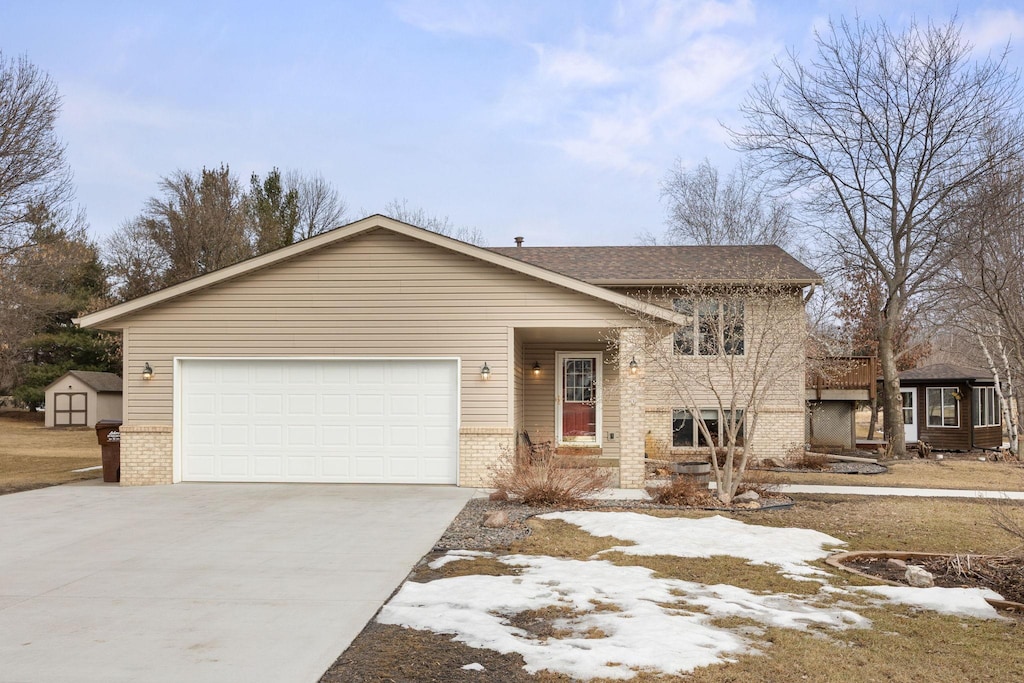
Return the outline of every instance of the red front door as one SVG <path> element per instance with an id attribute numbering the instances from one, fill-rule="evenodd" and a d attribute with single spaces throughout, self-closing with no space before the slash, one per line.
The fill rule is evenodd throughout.
<path id="1" fill-rule="evenodd" d="M 571 442 L 596 443 L 598 410 L 597 403 L 598 381 L 598 371 L 597 358 L 593 356 L 564 356 L 561 360 L 561 442 Z"/>

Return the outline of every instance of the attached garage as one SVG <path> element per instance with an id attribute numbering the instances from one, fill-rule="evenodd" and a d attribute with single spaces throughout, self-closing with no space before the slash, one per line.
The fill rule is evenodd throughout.
<path id="1" fill-rule="evenodd" d="M 182 481 L 389 483 L 456 484 L 458 479 L 459 361 L 452 358 L 178 358 L 175 422 L 178 426 L 176 464 Z"/>

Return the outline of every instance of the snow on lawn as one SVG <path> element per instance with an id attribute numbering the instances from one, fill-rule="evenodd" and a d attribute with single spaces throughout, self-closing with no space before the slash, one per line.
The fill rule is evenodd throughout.
<path id="1" fill-rule="evenodd" d="M 560 512 L 541 515 L 540 519 L 558 519 L 574 525 L 595 536 L 611 536 L 626 541 L 633 541 L 635 545 L 617 546 L 609 550 L 631 555 L 664 555 L 701 558 L 724 555 L 747 559 L 753 564 L 771 564 L 779 566 L 789 578 L 805 578 L 811 575 L 827 576 L 827 572 L 808 565 L 811 561 L 825 558 L 833 552 L 824 547 L 846 545 L 843 541 L 814 530 L 750 525 L 718 515 L 701 519 L 677 518 L 662 518 L 631 512 Z"/>
<path id="2" fill-rule="evenodd" d="M 759 625 L 801 629 L 811 626 L 834 629 L 870 626 L 870 621 L 842 604 L 823 605 L 812 596 L 754 593 L 728 584 L 710 585 L 657 577 L 653 571 L 640 566 L 619 566 L 597 559 L 584 561 L 525 555 L 501 556 L 473 551 L 452 551 L 429 565 L 438 568 L 455 561 L 491 556 L 510 567 L 510 576 L 470 575 L 440 579 L 425 583 L 407 582 L 378 615 L 379 622 L 447 634 L 469 646 L 522 655 L 527 672 L 547 669 L 581 679 L 600 677 L 629 679 L 640 669 L 674 675 L 757 651 L 758 628 L 727 629 L 712 623 L 720 617 L 743 617 Z M 807 564 L 830 554 L 824 547 L 842 545 L 842 541 L 812 530 L 756 526 L 718 516 L 701 519 L 663 518 L 629 512 L 561 512 L 541 516 L 545 519 L 561 519 L 597 536 L 611 536 L 637 544 L 614 549 L 631 555 L 672 555 L 684 557 L 736 556 L 757 564 L 772 564 L 786 575 L 805 578 L 829 574 Z M 830 597 L 865 590 L 900 603 L 968 617 L 994 617 L 983 597 L 999 597 L 990 591 L 967 589 L 868 587 L 846 590 L 823 583 L 819 592 Z M 537 617 L 552 620 L 553 634 L 541 637 L 515 625 L 517 614 L 548 609 Z M 529 626 L 531 618 L 524 618 L 520 625 Z"/>
<path id="3" fill-rule="evenodd" d="M 872 593 L 882 595 L 890 601 L 952 615 L 973 617 L 985 619 L 1001 618 L 995 609 L 985 599 L 1003 600 L 1001 595 L 989 589 L 937 587 L 919 588 L 900 586 L 882 585 L 884 586 L 857 587 L 857 591 Z"/>
<path id="4" fill-rule="evenodd" d="M 455 639 L 470 646 L 523 655 L 528 673 L 548 669 L 582 679 L 601 677 L 626 679 L 643 669 L 675 674 L 731 659 L 732 655 L 754 650 L 754 644 L 743 635 L 710 623 L 717 617 L 742 616 L 762 624 L 801 629 L 811 624 L 839 629 L 870 624 L 866 619 L 849 610 L 811 606 L 784 595 L 763 595 L 726 585 L 709 586 L 679 580 L 655 578 L 653 571 L 639 566 L 617 566 L 604 561 L 584 561 L 517 555 L 496 558 L 521 572 L 514 576 L 460 576 L 423 583 L 407 582 L 378 615 L 378 622 L 455 635 Z M 555 607 L 569 610 L 573 615 L 554 620 L 559 637 L 539 638 L 509 623 L 509 618 L 521 612 Z"/>

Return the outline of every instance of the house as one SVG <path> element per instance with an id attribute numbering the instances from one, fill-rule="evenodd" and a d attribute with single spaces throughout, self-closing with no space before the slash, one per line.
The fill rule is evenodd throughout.
<path id="1" fill-rule="evenodd" d="M 123 335 L 126 413 L 121 433 L 122 485 L 201 481 L 260 481 L 418 483 L 484 485 L 497 458 L 513 450 L 521 433 L 618 463 L 619 485 L 640 488 L 644 482 L 644 450 L 647 431 L 670 441 L 680 430 L 678 409 L 646 367 L 644 319 L 658 319 L 670 329 L 680 323 L 680 313 L 636 297 L 637 288 L 655 289 L 693 280 L 736 281 L 751 263 L 771 263 L 788 288 L 786 304 L 803 314 L 801 290 L 821 279 L 778 247 L 616 247 L 484 249 L 380 216 L 372 217 L 81 318 L 81 326 L 118 331 Z M 765 405 L 758 452 L 767 456 L 804 439 L 804 378 L 802 364 Z"/>
<path id="2" fill-rule="evenodd" d="M 904 371 L 899 374 L 903 409 L 905 436 L 907 444 L 922 442 L 939 451 L 967 451 L 977 449 L 998 449 L 1003 442 L 1000 406 L 992 374 L 983 370 L 951 364 L 936 364 Z"/>
<path id="3" fill-rule="evenodd" d="M 45 389 L 45 414 L 44 423 L 46 427 L 81 426 L 92 426 L 102 419 L 122 419 L 122 379 L 114 373 L 71 370 L 49 384 Z"/>

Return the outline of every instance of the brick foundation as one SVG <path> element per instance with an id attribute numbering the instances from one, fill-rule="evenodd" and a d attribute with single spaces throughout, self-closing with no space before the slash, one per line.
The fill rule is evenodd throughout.
<path id="1" fill-rule="evenodd" d="M 515 431 L 510 427 L 462 427 L 459 432 L 460 445 L 458 485 L 466 487 L 489 487 L 493 465 L 504 455 L 512 456 L 515 448 Z"/>
<path id="2" fill-rule="evenodd" d="M 121 486 L 132 486 L 166 484 L 171 484 L 173 480 L 173 464 L 172 427 L 168 425 L 123 425 L 120 429 L 121 436 L 120 449 L 121 473 Z"/>

